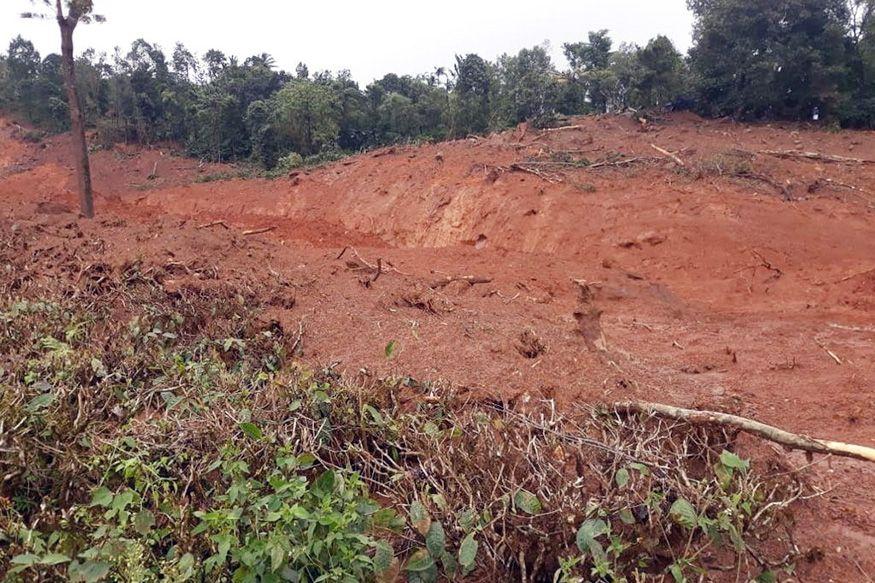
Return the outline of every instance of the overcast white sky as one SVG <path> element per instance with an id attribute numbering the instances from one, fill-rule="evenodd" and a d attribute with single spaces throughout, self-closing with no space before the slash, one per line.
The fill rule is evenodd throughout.
<path id="1" fill-rule="evenodd" d="M 682 52 L 688 50 L 691 40 L 692 19 L 683 0 L 441 0 L 426 2 L 391 0 L 325 0 L 307 3 L 287 0 L 147 0 L 95 0 L 96 11 L 108 17 L 106 23 L 80 27 L 75 35 L 78 49 L 90 47 L 111 53 L 114 46 L 128 47 L 133 40 L 141 37 L 158 44 L 169 53 L 178 40 L 200 55 L 212 47 L 242 58 L 265 51 L 273 55 L 279 67 L 292 71 L 300 60 L 306 63 L 311 71 L 350 69 L 354 78 L 364 84 L 389 72 L 412 74 L 428 72 L 441 65 L 451 66 L 455 54 L 476 53 L 490 60 L 549 40 L 557 64 L 566 65 L 561 55 L 562 42 L 585 40 L 587 31 L 609 28 L 615 41 L 642 44 L 660 32 L 671 38 Z M 18 14 L 31 8 L 30 0 L 0 0 L 0 41 L 3 50 L 17 33 L 33 41 L 42 54 L 59 50 L 59 35 L 53 21 L 21 20 Z"/>

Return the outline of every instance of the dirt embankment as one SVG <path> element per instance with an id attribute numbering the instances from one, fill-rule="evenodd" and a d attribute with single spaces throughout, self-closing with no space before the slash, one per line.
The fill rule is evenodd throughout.
<path id="1" fill-rule="evenodd" d="M 36 146 L 16 140 L 13 126 L 0 129 L 0 198 L 5 228 L 32 228 L 46 253 L 117 265 L 135 258 L 174 268 L 164 286 L 205 285 L 213 278 L 231 279 L 254 289 L 268 277 L 286 291 L 270 298 L 275 318 L 287 329 L 303 331 L 303 358 L 344 371 L 405 374 L 421 379 L 445 379 L 506 400 L 551 397 L 558 401 L 642 399 L 731 410 L 800 432 L 875 446 L 875 164 L 775 155 L 775 151 L 809 151 L 862 160 L 875 160 L 875 134 L 742 125 L 681 117 L 645 125 L 624 117 L 605 117 L 576 120 L 577 129 L 543 132 L 524 128 L 491 137 L 424 146 L 388 148 L 277 180 L 206 180 L 231 169 L 170 156 L 168 150 L 121 148 L 93 156 L 99 220 L 76 221 L 72 177 L 60 138 Z M 800 546 L 826 558 L 799 566 L 803 580 L 852 580 L 875 569 L 870 550 L 875 546 L 872 469 L 848 460 L 819 464 L 817 471 L 829 493 L 812 503 L 812 515 L 802 519 Z M 398 344 L 395 358 L 387 362 L 383 348 L 392 339 Z M 267 234 L 243 235 L 242 230 L 268 227 Z M 102 248 L 90 249 L 88 241 L 100 236 Z"/>

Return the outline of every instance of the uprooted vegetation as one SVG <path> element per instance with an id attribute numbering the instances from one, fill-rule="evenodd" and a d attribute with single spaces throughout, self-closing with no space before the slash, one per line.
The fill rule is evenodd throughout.
<path id="1" fill-rule="evenodd" d="M 720 430 L 620 414 L 603 407 L 581 407 L 561 414 L 551 402 L 474 400 L 458 390 L 405 377 L 342 379 L 332 370 L 311 371 L 291 361 L 301 335 L 263 317 L 259 299 L 243 286 L 218 282 L 167 291 L 165 268 L 134 262 L 115 269 L 79 258 L 58 270 L 58 278 L 35 280 L 34 271 L 15 268 L 22 260 L 39 264 L 20 232 L 5 236 L 0 287 L 0 429 L 0 569 L 11 581 L 66 578 L 77 581 L 218 580 L 394 580 L 427 581 L 478 576 L 492 579 L 637 581 L 671 575 L 676 580 L 724 571 L 772 581 L 775 568 L 791 568 L 795 557 L 789 512 L 807 488 L 795 473 L 762 460 L 750 462 L 736 454 L 736 435 Z"/>

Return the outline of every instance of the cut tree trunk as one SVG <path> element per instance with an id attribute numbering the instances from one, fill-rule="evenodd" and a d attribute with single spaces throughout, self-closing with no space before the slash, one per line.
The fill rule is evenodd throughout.
<path id="1" fill-rule="evenodd" d="M 59 17 L 58 21 L 61 33 L 62 43 L 62 59 L 64 79 L 67 92 L 71 124 L 71 139 L 74 164 L 77 176 L 81 215 L 87 218 L 93 218 L 94 214 L 92 182 L 85 134 L 84 121 L 76 84 L 73 45 L 73 33 L 77 23 L 68 18 Z"/>

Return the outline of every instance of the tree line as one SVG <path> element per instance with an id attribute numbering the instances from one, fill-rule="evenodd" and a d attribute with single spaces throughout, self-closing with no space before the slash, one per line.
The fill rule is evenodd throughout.
<path id="1" fill-rule="evenodd" d="M 816 107 L 822 117 L 846 127 L 875 127 L 875 0 L 688 0 L 695 17 L 694 45 L 685 56 L 663 35 L 643 45 L 615 44 L 607 31 L 590 32 L 584 40 L 562 45 L 569 66 L 559 69 L 545 46 L 529 47 L 491 62 L 475 54 L 456 56 L 454 65 L 417 76 L 388 74 L 362 88 L 347 71 L 311 73 L 303 63 L 293 72 L 279 70 L 267 52 L 241 60 L 215 49 L 198 56 L 179 43 L 169 52 L 142 39 L 110 55 L 85 50 L 75 61 L 76 82 L 84 119 L 101 144 L 173 141 L 184 145 L 190 155 L 213 161 L 250 159 L 266 168 L 285 168 L 335 158 L 349 152 L 405 141 L 451 139 L 506 128 L 523 121 L 547 126 L 556 116 L 666 107 L 693 109 L 705 115 L 755 119 L 807 119 Z M 0 107 L 47 131 L 58 132 L 69 129 L 70 115 L 60 55 L 41 56 L 32 43 L 17 36 L 0 59 Z"/>

